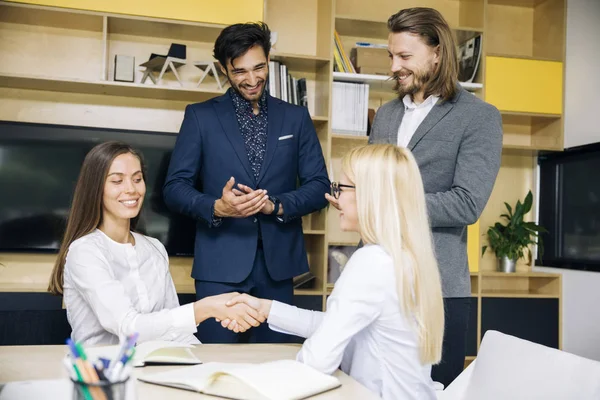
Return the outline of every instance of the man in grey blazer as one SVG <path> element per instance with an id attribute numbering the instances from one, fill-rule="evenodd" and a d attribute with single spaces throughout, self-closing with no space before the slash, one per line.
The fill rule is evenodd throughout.
<path id="1" fill-rule="evenodd" d="M 409 147 L 419 166 L 423 181 L 436 254 L 442 279 L 446 323 L 441 363 L 433 367 L 432 378 L 447 386 L 463 369 L 466 350 L 466 338 L 470 309 L 470 278 L 467 256 L 467 226 L 478 220 L 489 198 L 500 166 L 502 146 L 502 121 L 498 110 L 460 87 L 458 83 L 458 64 L 455 44 L 450 27 L 436 10 L 424 8 L 414 8 L 400 11 L 388 19 L 389 36 L 388 45 L 398 98 L 378 108 L 368 143 L 389 143 Z"/>

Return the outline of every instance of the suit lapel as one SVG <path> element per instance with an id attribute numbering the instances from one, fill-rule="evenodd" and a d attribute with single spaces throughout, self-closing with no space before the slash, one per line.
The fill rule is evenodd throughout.
<path id="1" fill-rule="evenodd" d="M 257 186 L 265 174 L 274 156 L 278 143 L 278 138 L 282 132 L 285 110 L 280 105 L 281 100 L 280 100 L 268 95 L 267 98 L 268 118 L 267 141 L 266 151 L 257 181 Z"/>
<path id="2" fill-rule="evenodd" d="M 399 107 L 396 108 L 392 116 L 392 120 L 389 126 L 390 131 L 388 133 L 388 143 L 396 145 L 398 141 L 398 134 L 399 128 L 403 118 L 405 109 L 404 104 L 401 100 L 399 103 Z"/>
<path id="3" fill-rule="evenodd" d="M 411 139 L 407 147 L 409 150 L 413 150 L 416 145 L 438 122 L 452 109 L 454 105 L 454 101 L 444 101 L 446 102 L 436 104 L 431 110 L 417 129 Z"/>
<path id="4" fill-rule="evenodd" d="M 245 144 L 242 136 L 239 127 L 233 104 L 229 95 L 227 94 L 218 98 L 214 105 L 218 118 L 225 133 L 236 153 L 239 160 L 247 173 L 249 180 L 248 182 L 254 182 L 254 176 L 250 166 Z M 239 182 L 240 179 L 236 177 L 236 182 Z"/>

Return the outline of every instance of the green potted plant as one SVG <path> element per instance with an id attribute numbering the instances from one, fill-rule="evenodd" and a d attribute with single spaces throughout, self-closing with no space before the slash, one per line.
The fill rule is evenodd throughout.
<path id="1" fill-rule="evenodd" d="M 514 209 L 507 203 L 504 203 L 508 212 L 500 215 L 506 221 L 506 225 L 498 222 L 488 228 L 487 235 L 490 249 L 494 252 L 498 260 L 498 270 L 502 272 L 515 272 L 516 268 L 516 262 L 519 258 L 523 258 L 528 252 L 530 264 L 532 260 L 531 252 L 528 246 L 533 244 L 537 244 L 540 257 L 543 253 L 543 246 L 542 239 L 538 234 L 547 232 L 544 228 L 532 222 L 525 222 L 523 217 L 531 211 L 533 201 L 533 197 L 530 190 L 522 203 L 518 200 Z M 488 247 L 488 246 L 482 246 L 482 257 Z"/>

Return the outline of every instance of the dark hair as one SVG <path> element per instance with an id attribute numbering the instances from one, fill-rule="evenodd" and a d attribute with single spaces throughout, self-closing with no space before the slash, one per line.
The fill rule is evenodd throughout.
<path id="1" fill-rule="evenodd" d="M 454 36 L 447 22 L 437 10 L 431 8 L 416 7 L 401 10 L 389 18 L 387 25 L 390 32 L 394 33 L 409 32 L 420 36 L 426 45 L 434 47 L 439 45 L 439 56 L 440 60 L 431 80 L 426 83 L 424 98 L 432 94 L 437 94 L 444 100 L 450 100 L 456 95 L 457 91 L 458 72 L 459 68 L 457 51 Z"/>
<path id="2" fill-rule="evenodd" d="M 145 179 L 145 170 L 142 155 L 124 142 L 110 141 L 95 146 L 85 157 L 74 192 L 66 229 L 60 249 L 53 269 L 48 288 L 49 292 L 58 295 L 63 294 L 64 266 L 69 246 L 76 240 L 94 231 L 100 224 L 102 220 L 102 201 L 106 179 L 114 159 L 120 155 L 129 153 L 139 158 L 142 169 L 142 175 Z M 131 229 L 135 230 L 139 217 L 139 215 L 131 219 Z"/>
<path id="3" fill-rule="evenodd" d="M 270 39 L 271 35 L 269 28 L 264 22 L 259 22 L 255 23 L 243 23 L 231 25 L 223 29 L 219 36 L 215 42 L 213 55 L 226 70 L 228 61 L 233 67 L 233 61 L 237 58 L 243 55 L 252 47 L 258 45 L 262 47 L 267 58 L 269 56 L 271 45 Z"/>

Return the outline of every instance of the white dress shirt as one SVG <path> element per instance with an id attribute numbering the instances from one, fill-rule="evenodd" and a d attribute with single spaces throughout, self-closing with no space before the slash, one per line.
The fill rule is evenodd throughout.
<path id="1" fill-rule="evenodd" d="M 431 374 L 431 366 L 421 364 L 417 336 L 401 312 L 396 291 L 396 281 L 392 258 L 379 245 L 368 245 L 355 252 L 346 265 L 327 302 L 326 313 L 306 310 L 273 301 L 268 321 L 271 329 L 307 338 L 296 359 L 330 375 L 340 366 L 343 371 L 386 400 L 409 399 L 432 400 L 436 398 Z"/>
<path id="2" fill-rule="evenodd" d="M 418 105 L 414 103 L 410 95 L 405 95 L 403 99 L 405 110 L 398 132 L 398 140 L 397 145 L 401 147 L 407 147 L 411 139 L 415 132 L 439 99 L 439 96 L 435 96 L 431 95 L 420 104 Z"/>
<path id="3" fill-rule="evenodd" d="M 150 340 L 167 340 L 188 343 L 200 343 L 193 334 L 197 331 L 192 303 L 180 307 L 169 267 L 169 260 L 164 246 L 156 239 L 132 232 L 135 239 L 135 245 L 115 242 L 97 228 L 95 231 L 73 242 L 70 246 L 67 254 L 64 272 L 64 301 L 67 311 L 68 320 L 72 328 L 72 339 L 87 345 L 119 343 L 119 337 L 135 332 L 139 333 L 138 343 Z"/>

